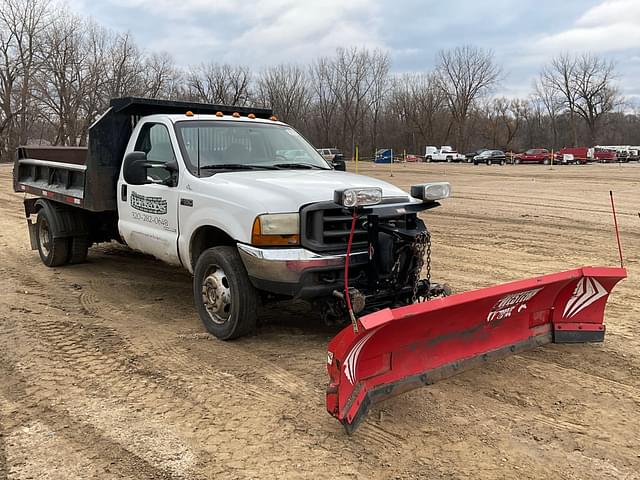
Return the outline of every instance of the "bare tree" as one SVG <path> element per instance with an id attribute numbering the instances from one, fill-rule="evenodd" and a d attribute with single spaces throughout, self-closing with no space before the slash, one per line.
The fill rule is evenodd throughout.
<path id="1" fill-rule="evenodd" d="M 77 128 L 78 116 L 85 93 L 83 82 L 85 76 L 83 60 L 83 22 L 81 18 L 63 10 L 56 18 L 46 32 L 43 47 L 43 58 L 48 59 L 46 68 L 39 72 L 36 81 L 37 91 L 36 95 L 40 104 L 39 112 L 41 119 L 49 123 L 56 128 L 55 138 L 52 139 L 54 144 L 75 145 L 78 140 L 78 133 Z"/>
<path id="2" fill-rule="evenodd" d="M 335 57 L 331 63 L 331 67 L 335 70 L 335 81 L 330 84 L 341 111 L 343 121 L 342 128 L 342 139 L 350 141 L 350 151 L 354 151 L 357 135 L 365 114 L 373 102 L 377 101 L 376 95 L 380 96 L 384 90 L 383 86 L 385 81 L 384 77 L 388 76 L 389 62 L 388 57 L 380 51 L 371 52 L 367 50 L 353 47 L 349 49 L 338 48 Z M 376 81 L 376 75 L 381 77 L 377 94 L 372 94 Z"/>
<path id="3" fill-rule="evenodd" d="M 203 64 L 190 70 L 187 76 L 187 87 L 191 98 L 197 99 L 215 104 L 238 105 L 242 106 L 247 104 L 250 98 L 250 88 L 251 75 L 248 67 L 238 66 L 234 66 L 226 64 L 221 65 L 213 63 Z"/>
<path id="4" fill-rule="evenodd" d="M 612 61 L 608 61 L 590 54 L 584 54 L 577 58 L 573 84 L 577 94 L 576 111 L 583 118 L 587 126 L 589 134 L 589 145 L 597 143 L 598 131 L 601 120 L 604 116 L 613 111 L 620 101 L 618 89 L 612 82 L 615 65 Z"/>
<path id="5" fill-rule="evenodd" d="M 463 46 L 449 50 L 439 51 L 439 60 L 436 69 L 436 73 L 439 87 L 443 93 L 453 119 L 457 128 L 457 149 L 464 149 L 466 140 L 466 124 L 470 109 L 477 100 L 489 92 L 491 88 L 495 86 L 501 77 L 501 69 L 495 62 L 493 52 L 471 46 Z"/>
<path id="6" fill-rule="evenodd" d="M 0 134 L 3 140 L 3 147 L 0 153 L 0 160 L 4 157 L 10 156 L 17 145 L 27 140 L 30 114 L 32 109 L 33 77 L 40 66 L 39 50 L 43 33 L 48 24 L 49 5 L 48 0 L 4 0 L 0 8 L 0 54 L 1 58 L 0 69 Z"/>
<path id="7" fill-rule="evenodd" d="M 129 33 L 115 35 L 116 36 L 109 50 L 108 59 L 109 64 L 107 72 L 108 76 L 106 85 L 108 98 L 113 98 L 131 95 L 142 95 L 144 90 L 143 77 L 143 57 L 141 52 L 134 42 Z"/>
<path id="8" fill-rule="evenodd" d="M 370 57 L 370 68 L 371 86 L 368 96 L 368 108 L 370 112 L 371 120 L 371 145 L 376 148 L 378 140 L 378 132 L 381 113 L 387 100 L 388 94 L 391 88 L 390 69 L 390 60 L 388 55 L 379 50 L 375 50 Z"/>
<path id="9" fill-rule="evenodd" d="M 143 82 L 144 85 L 143 90 L 145 96 L 153 98 L 162 98 L 169 99 L 179 97 L 182 89 L 181 87 L 182 77 L 181 73 L 175 65 L 173 58 L 168 53 L 162 53 L 158 54 L 154 53 L 144 61 Z"/>
<path id="10" fill-rule="evenodd" d="M 535 102 L 543 105 L 549 120 L 552 136 L 552 143 L 553 147 L 558 147 L 558 118 L 563 108 L 564 104 L 562 98 L 562 92 L 555 87 L 553 82 L 550 82 L 543 73 L 540 79 L 534 83 L 534 92 L 533 97 Z M 571 116 L 572 135 L 574 146 L 576 141 L 575 117 Z"/>
<path id="11" fill-rule="evenodd" d="M 391 97 L 389 101 L 392 112 L 400 118 L 405 129 L 411 132 L 411 143 L 414 151 L 419 151 L 425 144 L 440 143 L 435 140 L 446 140 L 447 132 L 438 139 L 437 125 L 443 123 L 438 121 L 442 116 L 442 109 L 445 105 L 443 93 L 437 86 L 437 82 L 432 74 L 405 74 L 394 79 Z"/>
<path id="12" fill-rule="evenodd" d="M 256 99 L 263 105 L 270 106 L 279 117 L 288 123 L 299 126 L 303 123 L 311 102 L 311 95 L 306 72 L 302 67 L 295 65 L 286 65 L 282 64 L 265 69 L 260 76 L 256 85 Z"/>
<path id="13" fill-rule="evenodd" d="M 324 56 L 315 60 L 310 67 L 309 73 L 311 80 L 312 90 L 314 95 L 315 111 L 317 111 L 318 125 L 316 137 L 321 144 L 325 146 L 336 145 L 331 141 L 334 121 L 338 107 L 338 100 L 335 92 L 336 72 L 332 65 L 332 61 Z"/>

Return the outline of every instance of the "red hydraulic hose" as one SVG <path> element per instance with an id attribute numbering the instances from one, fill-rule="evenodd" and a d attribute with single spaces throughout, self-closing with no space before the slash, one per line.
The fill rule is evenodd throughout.
<path id="1" fill-rule="evenodd" d="M 357 321 L 353 312 L 349 291 L 348 275 L 349 271 L 349 263 L 351 251 L 355 229 L 357 221 L 357 213 L 354 207 L 353 213 L 351 227 L 348 241 L 345 261 L 344 278 L 345 299 L 350 318 L 352 322 L 353 328 L 355 333 L 359 332 L 358 331 Z"/>

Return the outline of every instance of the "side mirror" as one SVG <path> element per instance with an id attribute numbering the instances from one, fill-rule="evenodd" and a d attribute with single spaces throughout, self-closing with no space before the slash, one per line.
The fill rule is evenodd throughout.
<path id="1" fill-rule="evenodd" d="M 339 160 L 335 159 L 333 160 L 332 160 L 331 164 L 334 170 L 341 171 L 346 171 L 346 165 L 344 160 Z"/>
<path id="2" fill-rule="evenodd" d="M 134 151 L 127 154 L 124 159 L 123 166 L 123 176 L 126 183 L 132 185 L 140 185 L 147 184 L 147 156 L 145 152 L 141 151 Z"/>

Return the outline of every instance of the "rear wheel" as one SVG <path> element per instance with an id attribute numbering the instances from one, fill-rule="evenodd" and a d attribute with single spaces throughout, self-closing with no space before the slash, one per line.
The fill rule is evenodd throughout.
<path id="1" fill-rule="evenodd" d="M 219 339 L 227 340 L 247 335 L 255 330 L 257 318 L 258 294 L 251 283 L 243 263 L 235 247 L 221 246 L 207 249 L 201 254 L 196 263 L 193 284 L 195 302 L 199 315 L 207 330 Z"/>
<path id="2" fill-rule="evenodd" d="M 452 157 L 446 157 L 446 159 L 447 163 L 451 163 L 452 161 Z"/>
<path id="3" fill-rule="evenodd" d="M 500 161 L 500 165 L 503 166 L 504 166 L 506 162 L 505 159 L 501 159 Z"/>
<path id="4" fill-rule="evenodd" d="M 514 164 L 520 164 L 521 162 L 521 160 L 517 158 L 514 160 Z"/>
<path id="5" fill-rule="evenodd" d="M 491 159 L 487 159 L 486 163 L 489 167 L 490 166 L 492 165 L 492 161 Z"/>
<path id="6" fill-rule="evenodd" d="M 38 213 L 36 224 L 36 231 L 37 245 L 40 257 L 43 263 L 49 267 L 55 267 L 67 263 L 69 251 L 69 238 L 64 238 L 56 237 L 53 228 L 54 223 L 51 217 L 55 214 L 46 208 L 41 208 Z"/>
<path id="7" fill-rule="evenodd" d="M 91 244 L 89 238 L 85 236 L 78 236 L 70 239 L 69 252 L 69 257 L 68 262 L 72 264 L 83 263 L 86 259 L 88 254 L 88 250 Z"/>
<path id="8" fill-rule="evenodd" d="M 543 161 L 544 166 L 545 165 L 548 165 L 550 162 L 549 158 L 545 158 Z"/>
<path id="9" fill-rule="evenodd" d="M 430 156 L 426 156 L 425 159 L 425 161 L 429 163 L 430 161 L 431 163 L 432 157 Z"/>

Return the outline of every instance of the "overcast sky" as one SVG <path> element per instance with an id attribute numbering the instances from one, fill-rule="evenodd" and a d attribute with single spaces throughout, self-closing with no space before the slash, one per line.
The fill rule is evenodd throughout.
<path id="1" fill-rule="evenodd" d="M 624 94 L 640 101 L 640 0 L 322 0 L 68 0 L 73 10 L 92 17 L 101 24 L 119 31 L 130 31 L 142 47 L 150 51 L 167 51 L 181 65 L 212 61 L 244 64 L 259 67 L 274 63 L 307 63 L 316 56 L 333 54 L 336 47 L 347 46 L 377 47 L 390 52 L 393 72 L 428 71 L 433 67 L 438 50 L 464 44 L 472 44 L 493 50 L 506 75 L 498 94 L 525 96 L 530 92 L 533 79 L 545 62 L 557 53 L 591 51 L 617 61 L 618 80 Z"/>

